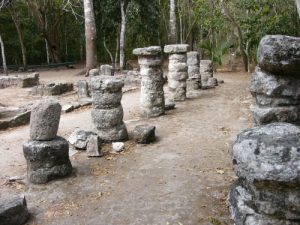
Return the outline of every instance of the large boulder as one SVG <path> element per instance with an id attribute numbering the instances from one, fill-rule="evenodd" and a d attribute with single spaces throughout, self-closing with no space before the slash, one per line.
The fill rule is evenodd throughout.
<path id="1" fill-rule="evenodd" d="M 54 139 L 56 137 L 59 125 L 61 112 L 61 105 L 57 102 L 53 100 L 43 100 L 45 101 L 40 101 L 40 102 L 33 106 L 31 113 L 30 122 L 30 137 L 32 140 L 36 140 L 45 141 Z"/>
<path id="2" fill-rule="evenodd" d="M 264 70 L 269 72 L 275 75 L 290 76 L 300 76 L 300 37 L 293 37 L 281 35 L 266 35 L 261 41 L 258 48 L 258 63 L 260 67 Z"/>

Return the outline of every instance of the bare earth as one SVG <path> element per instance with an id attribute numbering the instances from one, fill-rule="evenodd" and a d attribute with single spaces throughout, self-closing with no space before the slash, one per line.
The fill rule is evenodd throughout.
<path id="1" fill-rule="evenodd" d="M 150 145 L 136 145 L 131 142 L 126 142 L 126 151 L 118 155 L 107 155 L 102 158 L 88 159 L 83 151 L 71 156 L 74 172 L 72 177 L 50 183 L 46 185 L 31 185 L 18 182 L 8 182 L 6 178 L 26 174 L 26 166 L 22 151 L 22 145 L 29 137 L 29 127 L 25 126 L 7 131 L 0 132 L 0 168 L 2 172 L 0 176 L 0 197 L 12 193 L 24 193 L 32 216 L 28 224 L 44 225 L 48 224 L 101 225 L 191 225 L 232 224 L 226 204 L 227 191 L 234 178 L 231 161 L 231 145 L 236 135 L 242 130 L 252 126 L 249 108 L 251 97 L 249 91 L 249 75 L 238 73 L 231 74 L 224 73 L 216 75 L 218 79 L 222 79 L 226 82 L 215 89 L 189 93 L 190 98 L 185 102 L 177 103 L 175 110 L 170 111 L 164 116 L 152 119 L 139 119 L 139 91 L 124 94 L 122 102 L 124 108 L 126 124 L 130 132 L 138 124 L 151 124 L 157 127 L 157 142 Z M 88 130 L 92 129 L 90 114 L 90 107 L 70 114 L 62 115 L 59 134 L 67 139 L 76 126 Z M 46 74 L 44 80 L 51 79 L 56 80 L 59 76 L 55 73 L 50 79 Z M 72 77 L 73 81 L 83 77 Z M 106 150 L 111 146 L 105 146 Z M 59 79 L 69 79 L 65 77 Z"/>

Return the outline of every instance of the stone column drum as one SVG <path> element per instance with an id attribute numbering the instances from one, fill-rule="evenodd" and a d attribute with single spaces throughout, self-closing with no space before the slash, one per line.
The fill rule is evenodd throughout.
<path id="1" fill-rule="evenodd" d="M 213 77 L 213 62 L 210 60 L 200 60 L 200 71 L 202 86 L 207 86 L 208 84 L 208 80 Z"/>
<path id="2" fill-rule="evenodd" d="M 67 141 L 61 137 L 57 137 L 57 133 L 61 114 L 61 105 L 57 102 L 53 100 L 46 100 L 38 103 L 32 108 L 30 123 L 30 134 L 31 140 L 27 142 L 23 145 L 23 152 L 27 162 L 27 172 L 29 181 L 33 183 L 42 184 L 54 179 L 66 177 L 72 173 L 72 166 L 69 157 L 69 146 Z"/>
<path id="3" fill-rule="evenodd" d="M 173 95 L 172 97 L 174 101 L 185 101 L 186 99 L 186 93 L 187 83 L 186 83 L 188 76 L 187 56 L 187 52 L 189 48 L 189 45 L 185 44 L 179 44 L 177 45 L 168 45 L 164 47 L 164 52 L 168 54 L 169 54 L 169 64 L 168 83 L 169 89 Z"/>
<path id="4" fill-rule="evenodd" d="M 187 53 L 187 58 L 188 72 L 187 89 L 190 90 L 197 90 L 201 88 L 202 87 L 201 80 L 199 61 L 199 53 L 196 51 L 192 51 Z"/>
<path id="5" fill-rule="evenodd" d="M 162 63 L 161 55 L 162 51 L 161 47 L 157 46 L 150 46 L 152 47 L 134 49 L 132 54 L 138 55 L 138 61 L 140 66 L 141 82 L 141 96 L 140 101 L 141 107 L 141 115 L 145 117 L 156 117 L 165 114 L 165 102 L 163 86 L 164 86 Z"/>
<path id="6" fill-rule="evenodd" d="M 93 108 L 91 114 L 93 123 L 96 129 L 96 132 L 103 141 L 105 142 L 124 141 L 128 139 L 128 133 L 125 125 L 123 121 L 123 109 L 121 104 L 122 94 L 122 89 L 124 86 L 124 81 L 119 78 L 111 76 L 97 76 L 91 78 L 91 88 L 93 104 Z"/>

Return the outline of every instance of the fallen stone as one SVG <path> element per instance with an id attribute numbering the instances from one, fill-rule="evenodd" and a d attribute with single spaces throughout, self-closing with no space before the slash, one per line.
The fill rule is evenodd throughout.
<path id="1" fill-rule="evenodd" d="M 133 132 L 133 135 L 134 141 L 140 144 L 148 144 L 155 141 L 155 126 L 143 125 L 140 125 L 136 126 Z"/>
<path id="2" fill-rule="evenodd" d="M 108 65 L 101 65 L 100 68 L 100 75 L 109 76 L 113 76 L 114 74 L 114 70 L 112 66 Z"/>
<path id="3" fill-rule="evenodd" d="M 62 108 L 62 112 L 67 113 L 72 112 L 74 110 L 74 106 L 71 104 L 66 104 L 68 105 L 63 105 Z"/>
<path id="4" fill-rule="evenodd" d="M 86 152 L 88 157 L 99 157 L 103 156 L 103 153 L 101 149 L 101 140 L 98 135 L 90 135 L 87 142 Z"/>
<path id="5" fill-rule="evenodd" d="M 31 87 L 36 86 L 39 84 L 39 74 L 37 73 L 32 73 L 34 74 L 23 75 L 5 76 L 0 76 L 0 89 L 3 88 L 14 86 L 17 86 L 23 88 Z"/>
<path id="6" fill-rule="evenodd" d="M 166 101 L 165 106 L 165 111 L 167 111 L 175 109 L 176 106 L 175 102 Z"/>
<path id="7" fill-rule="evenodd" d="M 207 82 L 207 86 L 218 86 L 218 80 L 215 78 L 211 77 L 209 78 L 208 78 Z"/>
<path id="8" fill-rule="evenodd" d="M 0 225 L 22 225 L 26 223 L 26 222 L 29 218 L 29 212 L 28 212 L 26 200 L 24 196 L 20 196 L 16 197 L 12 197 L 3 199 L 3 197 L 0 201 Z"/>
<path id="9" fill-rule="evenodd" d="M 256 127 L 246 130 L 240 134 L 238 136 L 233 146 L 233 162 L 235 171 L 238 177 L 245 179 L 257 186 L 261 184 L 265 185 L 267 184 L 280 186 L 280 184 L 289 185 L 300 185 L 300 168 L 299 164 L 300 160 L 299 148 L 300 144 L 300 127 L 286 123 L 273 123 L 264 126 Z"/>
<path id="10" fill-rule="evenodd" d="M 178 53 L 185 53 L 189 51 L 189 45 L 187 44 L 176 44 L 172 45 L 166 45 L 164 48 L 164 52 L 169 54 Z"/>
<path id="11" fill-rule="evenodd" d="M 95 133 L 91 131 L 87 131 L 81 130 L 78 128 L 76 128 L 72 133 L 68 139 L 68 142 L 76 148 L 76 149 L 83 150 L 87 149 L 87 147 L 88 141 L 90 137 L 95 135 Z"/>
<path id="12" fill-rule="evenodd" d="M 54 84 L 56 83 L 52 83 L 48 84 L 43 84 L 32 88 L 30 93 L 33 95 L 50 96 L 60 95 L 74 90 L 73 83 L 60 83 Z"/>
<path id="13" fill-rule="evenodd" d="M 125 144 L 122 142 L 113 142 L 112 144 L 112 148 L 113 152 L 117 152 L 118 153 L 124 151 L 125 147 Z"/>
<path id="14" fill-rule="evenodd" d="M 55 138 L 57 134 L 60 119 L 61 111 L 61 105 L 57 102 L 53 100 L 43 100 L 45 101 L 40 101 L 40 102 L 33 106 L 30 119 L 30 138 L 33 140 L 37 140 L 44 141 L 51 140 Z"/>
<path id="15" fill-rule="evenodd" d="M 260 67 L 264 70 L 269 72 L 275 75 L 286 76 L 300 76 L 300 37 L 293 37 L 281 35 L 266 35 L 261 41 L 258 48 L 258 63 Z"/>
<path id="16" fill-rule="evenodd" d="M 69 159 L 69 145 L 67 141 L 61 137 L 57 137 L 50 141 L 30 141 L 26 142 L 23 146 L 23 151 L 27 164 L 27 175 L 30 182 L 38 184 L 42 184 L 46 183 L 51 180 L 62 178 L 69 176 L 72 172 L 72 167 L 71 163 Z"/>
<path id="17" fill-rule="evenodd" d="M 16 127 L 28 124 L 30 122 L 31 112 L 32 111 L 28 111 L 21 113 L 15 116 L 11 119 L 10 119 L 9 123 L 9 127 L 12 128 L 12 127 Z"/>

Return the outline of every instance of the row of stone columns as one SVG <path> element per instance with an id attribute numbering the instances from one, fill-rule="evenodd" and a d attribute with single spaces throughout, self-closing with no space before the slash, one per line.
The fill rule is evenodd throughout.
<path id="1" fill-rule="evenodd" d="M 255 99 L 255 106 L 252 110 L 254 119 L 257 125 L 261 125 L 245 131 L 239 134 L 233 146 L 233 163 L 235 172 L 238 178 L 230 189 L 228 201 L 232 217 L 236 225 L 294 225 L 299 224 L 300 218 L 300 144 L 300 128 L 292 123 L 298 124 L 299 119 L 300 89 L 300 38 L 277 35 L 264 37 L 261 41 L 258 50 L 258 66 L 252 78 L 251 87 L 251 91 Z"/>

